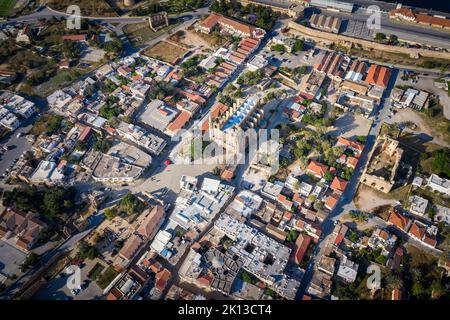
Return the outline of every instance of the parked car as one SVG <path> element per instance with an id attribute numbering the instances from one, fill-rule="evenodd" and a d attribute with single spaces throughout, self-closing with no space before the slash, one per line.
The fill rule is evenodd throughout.
<path id="1" fill-rule="evenodd" d="M 77 289 L 72 289 L 71 291 L 72 295 L 76 296 L 77 295 L 81 292 L 81 289 L 79 288 L 75 288 Z"/>

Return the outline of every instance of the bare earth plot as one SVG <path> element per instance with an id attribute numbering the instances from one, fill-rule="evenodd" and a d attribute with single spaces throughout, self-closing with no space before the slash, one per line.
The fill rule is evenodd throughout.
<path id="1" fill-rule="evenodd" d="M 175 42 L 178 42 L 188 47 L 202 47 L 205 49 L 213 49 L 210 42 L 206 41 L 203 37 L 199 35 L 199 33 L 193 31 L 185 30 L 183 34 L 179 35 L 176 33 L 170 37 L 170 41 L 171 40 Z"/>
<path id="2" fill-rule="evenodd" d="M 94 0 L 96 1 L 88 0 L 48 0 L 46 1 L 41 1 L 42 4 L 47 4 L 53 9 L 61 11 L 66 11 L 67 7 L 71 5 L 77 5 L 80 7 L 81 15 L 86 16 L 117 16 L 117 14 L 114 10 L 108 3 L 106 0 Z"/>
<path id="3" fill-rule="evenodd" d="M 374 208 L 385 205 L 395 205 L 396 203 L 395 197 L 391 197 L 375 190 L 365 185 L 361 184 L 360 183 L 357 193 L 353 199 L 356 207 L 360 210 L 365 211 L 369 211 Z"/>
<path id="4" fill-rule="evenodd" d="M 448 147 L 449 145 L 447 142 L 448 137 L 448 133 L 445 132 L 444 128 L 440 128 L 445 124 L 440 121 L 436 121 L 432 119 L 428 119 L 425 115 L 413 110 L 409 108 L 398 110 L 398 112 L 392 117 L 392 122 L 400 123 L 409 121 L 414 123 L 418 127 L 413 131 L 416 133 L 423 133 L 431 137 L 433 143 Z"/>
<path id="5" fill-rule="evenodd" d="M 165 33 L 179 25 L 179 23 L 173 23 L 168 26 L 157 31 L 156 32 L 150 29 L 148 22 L 143 22 L 141 23 L 131 24 L 124 26 L 123 30 L 134 47 L 138 47 L 155 38 Z"/>
<path id="6" fill-rule="evenodd" d="M 365 137 L 368 133 L 371 125 L 371 121 L 364 117 L 360 115 L 348 112 L 343 114 L 334 122 L 332 127 L 329 128 L 328 134 L 334 137 L 343 136 L 347 138 L 354 138 L 361 135 Z"/>
<path id="7" fill-rule="evenodd" d="M 165 41 L 161 41 L 154 46 L 150 48 L 146 49 L 142 52 L 145 55 L 171 64 L 178 59 L 184 56 L 187 50 L 181 47 L 170 43 Z"/>

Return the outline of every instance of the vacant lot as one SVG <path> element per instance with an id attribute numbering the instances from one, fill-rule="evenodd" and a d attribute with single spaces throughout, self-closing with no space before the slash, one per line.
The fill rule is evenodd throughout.
<path id="1" fill-rule="evenodd" d="M 450 121 L 441 116 L 433 118 L 421 112 L 419 112 L 409 108 L 405 108 L 400 110 L 393 116 L 392 121 L 397 123 L 406 122 L 412 122 L 418 127 L 414 130 L 409 130 L 418 134 L 420 133 L 425 134 L 431 138 L 433 142 L 442 146 L 449 146 L 450 140 L 448 133 L 450 126 Z"/>
<path id="2" fill-rule="evenodd" d="M 117 16 L 117 14 L 110 5 L 109 5 L 107 1 L 103 0 L 98 0 L 94 1 L 88 0 L 47 0 L 46 3 L 48 5 L 52 8 L 56 10 L 62 11 L 66 11 L 68 6 L 73 5 L 77 5 L 80 7 L 81 15 L 84 16 Z"/>
<path id="3" fill-rule="evenodd" d="M 140 23 L 132 24 L 125 26 L 123 30 L 134 47 L 138 47 L 155 38 L 167 32 L 177 26 L 180 22 L 175 22 L 175 24 L 172 20 L 168 26 L 155 32 L 150 28 L 148 22 L 144 22 Z"/>
<path id="4" fill-rule="evenodd" d="M 347 138 L 353 139 L 358 136 L 365 136 L 368 134 L 372 121 L 360 115 L 348 112 L 341 115 L 334 121 L 333 125 L 329 129 L 328 134 L 333 137 L 343 136 Z"/>
<path id="5" fill-rule="evenodd" d="M 408 194 L 410 189 L 410 185 L 405 186 L 394 189 L 390 193 L 386 194 L 371 188 L 361 183 L 358 188 L 357 192 L 353 200 L 357 208 L 364 211 L 370 211 L 374 208 L 381 206 L 388 205 L 395 205 L 397 201 L 402 201 L 406 200 Z"/>
<path id="6" fill-rule="evenodd" d="M 12 0 L 0 0 L 0 16 L 4 17 L 8 15 L 14 6 L 16 1 Z"/>
<path id="7" fill-rule="evenodd" d="M 26 258 L 26 254 L 18 249 L 12 246 L 6 242 L 0 240 L 0 252 L 2 253 L 0 256 L 0 274 L 4 274 L 10 276 L 20 273 L 20 265 L 24 262 Z"/>
<path id="8" fill-rule="evenodd" d="M 174 64 L 176 60 L 182 57 L 186 53 L 186 49 L 176 45 L 169 43 L 170 42 L 161 41 L 154 46 L 143 51 L 143 54 L 156 59 L 164 61 L 168 63 Z"/>
<path id="9" fill-rule="evenodd" d="M 196 32 L 192 30 L 185 30 L 187 31 L 180 30 L 169 38 L 171 41 L 180 43 L 189 47 L 202 47 L 206 49 L 213 49 L 210 42 L 206 40 L 202 36 L 205 34 L 201 34 Z"/>

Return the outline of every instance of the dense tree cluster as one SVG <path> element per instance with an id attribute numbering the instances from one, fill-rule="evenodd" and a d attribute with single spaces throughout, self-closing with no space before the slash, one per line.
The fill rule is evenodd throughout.
<path id="1" fill-rule="evenodd" d="M 24 188 L 16 188 L 11 191 L 5 191 L 3 195 L 3 205 L 8 206 L 15 207 L 25 212 L 30 211 L 45 217 L 50 220 L 52 220 L 64 214 L 70 214 L 74 212 L 75 199 L 76 195 L 76 190 L 71 187 L 66 188 L 60 187 L 55 187 L 39 189 L 30 187 L 26 187 Z"/>
<path id="2" fill-rule="evenodd" d="M 267 30 L 272 28 L 279 15 L 279 14 L 268 7 L 251 4 L 244 6 L 238 2 L 233 2 L 225 0 L 214 0 L 211 5 L 211 10 L 215 12 L 219 13 L 236 18 L 243 21 L 254 24 L 256 26 Z M 247 16 L 257 17 L 254 19 L 246 19 Z"/>

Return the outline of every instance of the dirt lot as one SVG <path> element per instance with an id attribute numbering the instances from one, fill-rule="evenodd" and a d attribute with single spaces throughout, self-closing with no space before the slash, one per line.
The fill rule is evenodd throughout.
<path id="1" fill-rule="evenodd" d="M 210 43 L 211 42 L 206 41 L 204 37 L 203 37 L 198 33 L 194 31 L 187 30 L 185 31 L 178 32 L 171 36 L 169 39 L 174 42 L 179 42 L 179 43 L 188 47 L 194 48 L 195 47 L 202 47 L 205 49 L 213 49 Z"/>
<path id="2" fill-rule="evenodd" d="M 130 24 L 125 26 L 123 30 L 131 42 L 133 46 L 138 47 L 147 42 L 163 34 L 176 27 L 179 23 L 178 22 L 170 24 L 170 25 L 155 32 L 151 30 L 147 22 L 141 22 L 143 23 Z"/>
<path id="3" fill-rule="evenodd" d="M 365 185 L 360 184 L 358 188 L 357 192 L 353 200 L 354 200 L 355 205 L 359 210 L 366 211 L 370 211 L 374 208 L 385 205 L 396 205 L 397 200 L 402 200 L 406 198 L 407 191 L 409 190 L 409 186 L 399 188 L 392 191 L 388 194 L 381 193 Z"/>
<path id="4" fill-rule="evenodd" d="M 210 34 L 205 34 L 200 32 L 196 32 L 193 28 L 188 28 L 186 31 L 196 37 L 202 39 L 202 42 L 206 43 L 208 47 L 214 48 L 218 48 L 225 45 L 226 42 L 231 40 L 232 39 L 229 35 L 225 34 L 221 34 L 217 32 L 214 32 Z M 191 38 L 194 39 L 195 41 L 195 38 Z"/>
<path id="5" fill-rule="evenodd" d="M 143 54 L 153 58 L 167 62 L 172 64 L 175 60 L 180 58 L 186 53 L 186 49 L 176 45 L 170 43 L 165 41 L 161 41 L 154 46 L 143 51 Z"/>
<path id="6" fill-rule="evenodd" d="M 354 138 L 361 135 L 365 136 L 368 134 L 372 121 L 360 115 L 347 112 L 339 117 L 328 130 L 328 134 L 334 137 L 343 136 L 347 138 Z"/>
<path id="7" fill-rule="evenodd" d="M 107 1 L 103 0 L 89 1 L 91 0 L 47 0 L 45 1 L 41 1 L 41 4 L 46 4 L 53 9 L 62 11 L 66 10 L 68 6 L 73 5 L 78 5 L 81 10 L 81 15 L 86 16 L 117 16 L 117 14 L 114 10 L 108 3 Z"/>
<path id="8" fill-rule="evenodd" d="M 435 119 L 430 118 L 426 115 L 409 108 L 401 109 L 392 117 L 392 122 L 398 123 L 411 121 L 418 127 L 413 131 L 416 133 L 423 133 L 427 135 L 431 138 L 433 142 L 442 146 L 449 146 L 448 140 L 449 138 L 448 133 L 446 134 L 446 130 L 443 126 L 449 125 L 445 123 L 444 124 L 445 120 L 440 121 Z"/>

